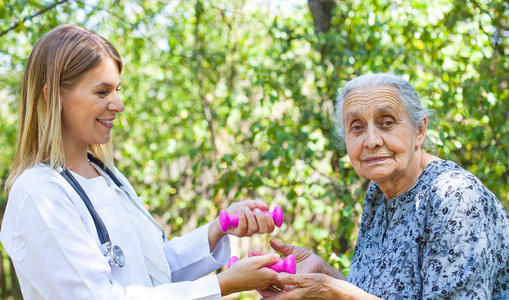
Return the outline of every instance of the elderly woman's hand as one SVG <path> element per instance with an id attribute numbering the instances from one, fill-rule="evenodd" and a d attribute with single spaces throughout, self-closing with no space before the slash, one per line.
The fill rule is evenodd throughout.
<path id="1" fill-rule="evenodd" d="M 300 247 L 284 243 L 278 240 L 270 240 L 271 247 L 276 251 L 286 256 L 292 254 L 297 262 L 297 273 L 322 273 L 338 279 L 347 280 L 338 270 L 336 270 L 332 267 L 324 260 L 313 252 Z"/>
<path id="2" fill-rule="evenodd" d="M 285 291 L 263 298 L 263 300 L 315 299 L 347 299 L 351 300 L 356 299 L 361 299 L 365 300 L 372 299 L 381 299 L 369 294 L 344 280 L 336 279 L 327 275 L 321 274 L 294 274 L 280 273 L 278 276 L 278 281 L 288 287 Z"/>
<path id="3" fill-rule="evenodd" d="M 295 258 L 297 265 L 296 270 L 297 274 L 312 273 L 323 273 L 338 279 L 342 279 L 346 280 L 346 278 L 336 270 L 326 263 L 322 258 L 310 251 L 300 247 L 284 243 L 278 240 L 271 240 L 270 242 L 271 246 L 275 251 L 287 256 L 291 254 Z M 281 286 L 274 287 L 272 286 L 266 289 L 257 291 L 264 297 L 273 296 L 282 293 Z M 250 250 L 249 256 L 255 256 L 263 254 L 255 250 Z"/>
<path id="4" fill-rule="evenodd" d="M 317 255 L 310 251 L 300 247 L 284 243 L 278 240 L 273 240 L 270 241 L 271 246 L 275 251 L 280 253 L 284 255 L 284 256 L 293 255 L 296 261 L 297 265 L 297 273 L 324 273 L 328 274 L 330 272 L 327 272 L 330 266 L 321 258 Z"/>

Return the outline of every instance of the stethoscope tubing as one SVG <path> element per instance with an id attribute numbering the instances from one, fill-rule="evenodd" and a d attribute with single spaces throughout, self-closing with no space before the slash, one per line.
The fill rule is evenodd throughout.
<path id="1" fill-rule="evenodd" d="M 64 169 L 60 173 L 70 184 L 82 199 L 86 206 L 93 219 L 101 245 L 103 245 L 111 241 L 107 230 L 102 220 L 97 212 L 93 206 L 89 198 L 81 186 L 70 172 L 68 169 Z"/>
<path id="2" fill-rule="evenodd" d="M 85 204 L 94 222 L 101 245 L 101 247 L 105 253 L 104 254 L 111 266 L 115 265 L 119 267 L 123 267 L 125 263 L 125 258 L 123 252 L 119 246 L 112 244 L 107 229 L 99 215 L 95 209 L 88 196 L 79 183 L 70 172 L 67 168 L 62 168 L 61 174 L 78 194 Z M 110 169 L 105 167 L 103 163 L 99 159 L 95 158 L 92 154 L 88 153 L 88 159 L 105 171 L 118 187 L 125 189 L 120 181 L 116 177 Z"/>

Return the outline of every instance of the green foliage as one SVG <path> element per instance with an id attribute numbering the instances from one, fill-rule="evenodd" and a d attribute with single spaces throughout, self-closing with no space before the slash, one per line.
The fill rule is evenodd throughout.
<path id="1" fill-rule="evenodd" d="M 344 151 L 335 149 L 333 135 L 333 95 L 345 81 L 362 73 L 388 71 L 404 75 L 421 93 L 423 101 L 438 112 L 437 128 L 430 130 L 430 138 L 437 146 L 439 156 L 455 161 L 479 177 L 509 209 L 509 128 L 505 122 L 509 116 L 509 71 L 508 10 L 505 1 L 379 1 L 375 0 L 345 1 L 336 7 L 330 31 L 315 35 L 310 11 L 305 6 L 291 11 L 269 11 L 266 6 L 256 6 L 250 1 L 203 0 L 183 1 L 65 1 L 44 13 L 36 14 L 52 4 L 45 1 L 0 1 L 0 33 L 18 23 L 14 29 L 0 36 L 0 144 L 4 145 L 0 161 L 0 177 L 5 180 L 14 152 L 17 118 L 15 97 L 18 93 L 24 64 L 33 44 L 49 29 L 61 23 L 77 23 L 97 31 L 117 46 L 126 65 L 121 84 L 126 111 L 120 115 L 114 131 L 117 166 L 127 176 L 161 222 L 165 222 L 172 235 L 178 235 L 209 221 L 231 203 L 248 198 L 260 198 L 272 205 L 280 204 L 285 212 L 285 223 L 279 233 L 280 239 L 314 250 L 347 275 L 365 192 L 369 183 L 356 175 Z"/>

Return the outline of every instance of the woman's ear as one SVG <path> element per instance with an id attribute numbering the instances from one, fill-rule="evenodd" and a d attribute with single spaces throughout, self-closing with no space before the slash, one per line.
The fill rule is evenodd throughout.
<path id="1" fill-rule="evenodd" d="M 427 127 L 428 123 L 428 118 L 426 117 L 424 117 L 421 124 L 417 129 L 417 140 L 416 147 L 421 147 L 424 142 L 424 140 L 426 136 Z"/>

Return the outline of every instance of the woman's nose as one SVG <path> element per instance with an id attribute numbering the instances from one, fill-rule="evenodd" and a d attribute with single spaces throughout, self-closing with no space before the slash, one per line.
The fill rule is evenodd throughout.
<path id="1" fill-rule="evenodd" d="M 376 149 L 377 147 L 381 147 L 383 144 L 383 140 L 378 129 L 374 126 L 368 126 L 368 128 L 366 132 L 366 138 L 364 143 L 367 148 L 370 149 Z"/>
<path id="2" fill-rule="evenodd" d="M 112 96 L 112 98 L 108 105 L 108 109 L 115 112 L 120 113 L 124 111 L 124 105 L 120 97 L 116 91 Z"/>

